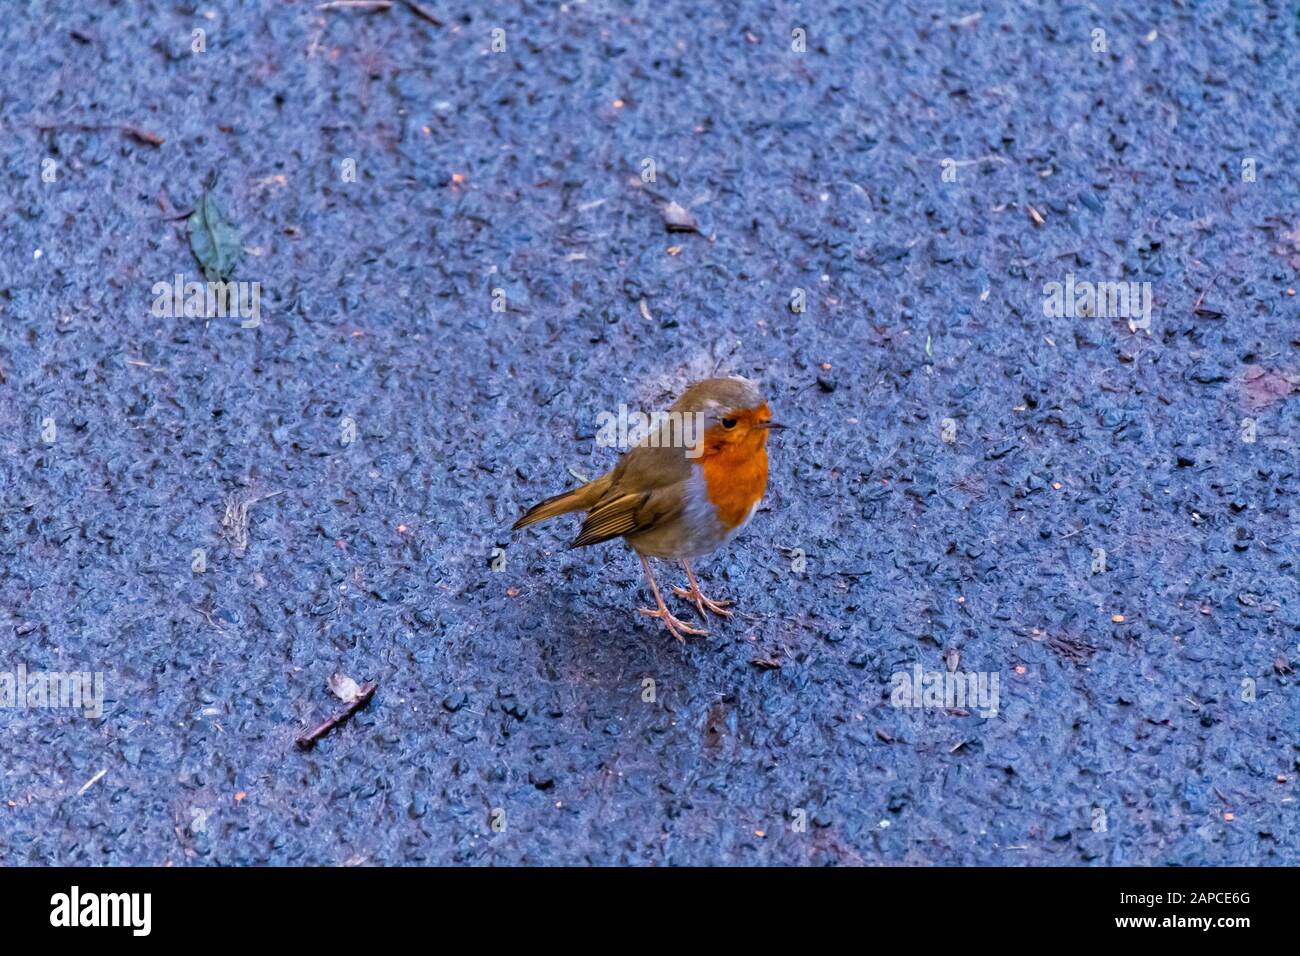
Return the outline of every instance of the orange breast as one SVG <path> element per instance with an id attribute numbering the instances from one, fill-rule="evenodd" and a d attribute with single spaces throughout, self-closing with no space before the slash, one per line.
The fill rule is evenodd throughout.
<path id="1" fill-rule="evenodd" d="M 760 442 L 757 448 L 740 446 L 726 449 L 717 454 L 706 456 L 702 463 L 709 501 L 716 507 L 719 520 L 729 530 L 743 523 L 754 506 L 764 496 L 768 474 L 768 459 L 765 445 Z"/>

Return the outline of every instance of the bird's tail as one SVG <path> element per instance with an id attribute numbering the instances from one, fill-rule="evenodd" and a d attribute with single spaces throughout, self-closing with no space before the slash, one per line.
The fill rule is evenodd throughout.
<path id="1" fill-rule="evenodd" d="M 514 523 L 511 530 L 518 530 L 532 524 L 539 522 L 567 513 L 590 510 L 600 499 L 608 488 L 609 481 L 607 475 L 564 493 L 545 499 L 532 507 Z"/>

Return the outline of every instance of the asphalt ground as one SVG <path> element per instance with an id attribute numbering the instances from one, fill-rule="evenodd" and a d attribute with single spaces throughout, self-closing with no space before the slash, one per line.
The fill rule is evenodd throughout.
<path id="1" fill-rule="evenodd" d="M 696 3 L 423 4 L 438 26 L 403 3 L 373 11 L 267 2 L 17 4 L 0 29 L 0 672 L 103 674 L 102 712 L 0 705 L 0 863 L 33 864 L 1294 864 L 1299 860 L 1300 388 L 1297 15 L 1288 4 Z M 768 500 L 740 538 L 699 566 L 706 592 L 738 600 L 739 614 L 682 648 L 634 610 L 650 600 L 635 557 L 618 544 L 568 552 L 576 520 L 509 533 L 522 509 L 614 464 L 618 452 L 594 443 L 600 413 L 665 408 L 687 383 L 714 373 L 755 378 L 788 428 L 774 445 Z M 187 216 L 211 202 L 238 231 L 229 277 L 258 286 L 258 321 L 170 312 L 155 286 L 203 280 Z M 1051 284 L 1135 282 L 1140 308 L 1053 309 Z M 898 697 L 919 669 L 998 692 L 973 706 Z M 369 705 L 304 752 L 294 740 L 343 708 L 331 676 L 378 684 Z M 662 213 L 674 201 L 695 220 L 694 231 L 668 232 Z"/>

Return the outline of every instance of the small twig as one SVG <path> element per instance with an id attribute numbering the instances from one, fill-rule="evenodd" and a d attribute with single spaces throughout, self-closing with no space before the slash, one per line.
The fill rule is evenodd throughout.
<path id="1" fill-rule="evenodd" d="M 206 602 L 208 607 L 198 605 L 192 606 L 192 610 L 200 613 L 211 626 L 224 636 L 227 636 L 227 630 L 213 618 L 210 608 L 212 599 L 208 598 Z"/>
<path id="2" fill-rule="evenodd" d="M 317 9 L 323 11 L 328 10 L 351 9 L 378 12 L 385 11 L 391 8 L 393 0 L 333 0 L 318 5 Z"/>
<path id="3" fill-rule="evenodd" d="M 138 141 L 157 147 L 162 145 L 166 141 L 163 137 L 157 134 L 129 124 L 54 123 L 48 121 L 35 124 L 36 129 L 43 132 L 63 130 L 70 130 L 80 132 L 91 132 L 118 131 Z"/>
<path id="4" fill-rule="evenodd" d="M 413 0 L 401 0 L 402 3 L 415 15 L 436 27 L 440 27 L 444 24 L 433 14 L 429 10 Z"/>
<path id="5" fill-rule="evenodd" d="M 119 128 L 126 135 L 140 142 L 157 147 L 163 145 L 165 141 L 163 137 L 155 133 L 141 129 L 137 127 L 129 125 L 125 125 Z"/>
<path id="6" fill-rule="evenodd" d="M 78 792 L 78 796 L 84 795 L 93 785 L 106 775 L 108 769 L 103 769 L 96 774 L 81 787 Z"/>
<path id="7" fill-rule="evenodd" d="M 169 198 L 166 193 L 165 189 L 160 189 L 155 198 L 163 215 L 163 220 L 184 220 L 189 218 L 192 214 L 194 210 L 191 208 L 182 212 L 177 212 L 171 203 Z"/>
<path id="8" fill-rule="evenodd" d="M 324 722 L 308 733 L 298 737 L 295 744 L 302 750 L 311 749 L 317 741 L 337 727 L 348 721 L 353 715 L 368 704 L 377 687 L 377 682 L 372 681 L 362 685 L 355 699 L 342 711 Z"/>
<path id="9" fill-rule="evenodd" d="M 1192 310 L 1194 314 L 1198 312 L 1203 301 L 1207 293 L 1214 285 L 1220 273 L 1216 272 L 1212 277 L 1206 288 L 1202 290 L 1195 303 Z"/>
<path id="10" fill-rule="evenodd" d="M 1011 161 L 1002 156 L 991 154 L 980 157 L 964 160 L 953 160 L 953 167 L 964 167 L 982 164 L 988 162 L 994 162 L 1009 166 Z M 952 157 L 945 157 L 939 160 L 920 155 L 911 157 L 915 160 L 920 160 L 927 163 L 940 164 Z"/>

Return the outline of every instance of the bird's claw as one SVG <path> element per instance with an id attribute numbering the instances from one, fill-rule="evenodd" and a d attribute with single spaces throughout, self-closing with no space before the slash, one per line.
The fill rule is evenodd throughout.
<path id="1" fill-rule="evenodd" d="M 714 601 L 708 598 L 696 588 L 690 590 L 674 585 L 673 592 L 678 596 L 684 598 L 694 603 L 703 618 L 706 609 L 716 615 L 722 617 L 730 617 L 733 613 L 725 608 L 735 602 L 728 599 Z"/>
<path id="2" fill-rule="evenodd" d="M 639 608 L 638 610 L 641 615 L 660 619 L 666 629 L 681 643 L 686 643 L 683 634 L 688 634 L 700 636 L 707 636 L 707 630 L 695 627 L 673 616 L 666 608 L 658 609 Z"/>

